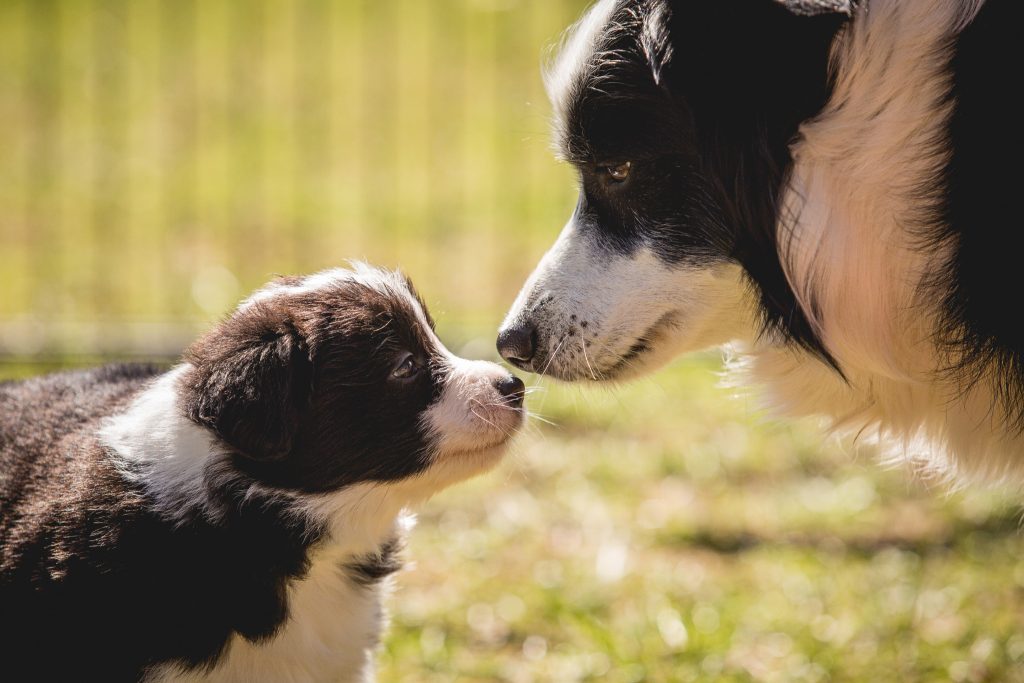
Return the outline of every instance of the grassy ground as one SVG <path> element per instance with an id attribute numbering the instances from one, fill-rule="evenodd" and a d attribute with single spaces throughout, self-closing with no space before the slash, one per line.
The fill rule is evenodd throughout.
<path id="1" fill-rule="evenodd" d="M 930 487 L 901 470 L 885 470 L 873 462 L 870 452 L 823 444 L 813 424 L 781 425 L 759 418 L 748 403 L 719 388 L 715 358 L 699 358 L 682 363 L 651 380 L 609 392 L 552 386 L 532 396 L 532 407 L 557 425 L 535 424 L 499 471 L 438 496 L 423 512 L 409 548 L 412 567 L 401 575 L 393 604 L 394 622 L 382 655 L 382 681 L 610 681 L 1024 681 L 1024 540 L 1020 537 L 1018 511 L 1008 495 L 982 489 L 952 494 L 939 484 Z"/>

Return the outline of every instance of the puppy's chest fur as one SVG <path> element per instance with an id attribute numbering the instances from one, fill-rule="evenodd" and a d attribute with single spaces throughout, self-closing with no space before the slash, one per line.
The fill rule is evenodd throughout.
<path id="1" fill-rule="evenodd" d="M 337 550 L 326 549 L 312 553 L 310 571 L 301 579 L 295 580 L 287 587 L 288 618 L 281 628 L 268 640 L 253 642 L 237 634 L 232 635 L 221 657 L 212 668 L 187 669 L 177 664 L 166 664 L 152 669 L 144 679 L 148 683 L 196 683 L 207 681 L 247 683 L 256 680 L 299 682 L 335 681 L 341 683 L 372 680 L 372 656 L 385 622 L 382 600 L 389 586 L 388 581 L 358 580 L 365 570 Z"/>
<path id="2" fill-rule="evenodd" d="M 387 516 L 345 545 L 331 539 L 326 528 L 295 509 L 296 499 L 253 488 L 232 479 L 208 478 L 202 499 L 179 499 L 175 517 L 156 505 L 147 484 L 142 461 L 126 462 L 99 441 L 95 433 L 111 413 L 121 411 L 142 390 L 153 391 L 154 370 L 117 368 L 56 375 L 18 385 L 0 386 L 0 605 L 5 658 L 11 667 L 31 666 L 42 679 L 90 678 L 109 680 L 184 681 L 361 681 L 372 672 L 371 655 L 383 623 L 381 603 L 387 576 L 399 567 L 393 525 Z M 162 432 L 150 426 L 140 443 L 148 456 L 159 455 Z M 216 515 L 201 504 L 216 502 Z M 56 656 L 42 656 L 41 643 Z"/>

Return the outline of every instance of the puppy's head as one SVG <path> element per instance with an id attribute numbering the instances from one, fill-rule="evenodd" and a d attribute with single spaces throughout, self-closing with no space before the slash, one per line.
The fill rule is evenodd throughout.
<path id="1" fill-rule="evenodd" d="M 600 0 L 571 31 L 545 80 L 554 110 L 555 145 L 560 156 L 577 168 L 580 191 L 577 206 L 559 238 L 523 287 L 500 332 L 498 347 L 503 357 L 522 368 L 566 379 L 619 379 L 651 370 L 677 354 L 756 334 L 758 323 L 792 322 L 797 315 L 775 245 L 776 205 L 789 162 L 788 145 L 801 121 L 816 113 L 826 97 L 828 47 L 844 15 L 798 16 L 776 1 Z"/>
<path id="2" fill-rule="evenodd" d="M 523 383 L 492 363 L 464 360 L 451 354 L 437 338 L 431 318 L 409 281 L 400 274 L 358 265 L 352 270 L 332 270 L 305 277 L 286 277 L 273 282 L 241 304 L 234 314 L 193 346 L 187 354 L 188 370 L 181 379 L 183 406 L 190 419 L 214 431 L 231 451 L 233 465 L 263 484 L 305 492 L 325 492 L 362 482 L 394 482 L 414 478 L 427 479 L 435 490 L 494 465 L 523 420 Z"/>

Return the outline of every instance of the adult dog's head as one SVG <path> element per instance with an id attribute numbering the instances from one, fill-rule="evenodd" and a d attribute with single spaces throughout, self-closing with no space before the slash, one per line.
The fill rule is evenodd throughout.
<path id="1" fill-rule="evenodd" d="M 802 2 L 796 7 L 768 0 L 600 0 L 571 31 L 545 78 L 555 117 L 555 142 L 560 155 L 578 170 L 580 191 L 576 209 L 556 242 L 524 286 L 498 336 L 500 354 L 518 367 L 568 380 L 624 378 L 651 370 L 679 353 L 759 334 L 779 334 L 827 358 L 785 279 L 775 236 L 781 194 L 790 164 L 789 147 L 801 123 L 819 111 L 828 96 L 828 46 L 846 19 L 842 2 Z"/>

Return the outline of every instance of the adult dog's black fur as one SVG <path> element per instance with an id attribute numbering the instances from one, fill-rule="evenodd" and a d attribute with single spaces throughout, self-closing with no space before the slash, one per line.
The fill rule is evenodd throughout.
<path id="1" fill-rule="evenodd" d="M 1020 110 L 1008 88 L 1018 63 L 1015 35 L 1024 19 L 1020 4 L 999 0 L 893 0 L 776 2 L 772 0 L 601 0 L 572 30 L 547 75 L 558 149 L 579 171 L 581 191 L 576 211 L 557 243 L 527 282 L 499 334 L 499 351 L 519 367 L 570 380 L 620 379 L 650 371 L 681 352 L 734 341 L 740 367 L 768 390 L 769 403 L 783 413 L 827 415 L 835 426 L 876 433 L 902 453 L 921 455 L 947 470 L 996 476 L 1019 474 L 1024 422 L 1024 332 L 1013 303 L 1021 290 L 1015 189 L 1020 185 Z"/>

